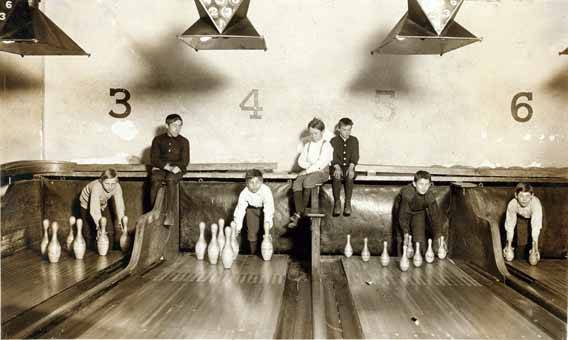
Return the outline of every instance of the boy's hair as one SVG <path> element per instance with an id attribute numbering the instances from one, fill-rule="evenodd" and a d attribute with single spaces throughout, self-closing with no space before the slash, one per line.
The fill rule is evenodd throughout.
<path id="1" fill-rule="evenodd" d="M 515 188 L 515 194 L 517 194 L 521 192 L 531 192 L 529 193 L 533 194 L 533 188 L 530 184 L 521 182 L 517 184 Z"/>
<path id="2" fill-rule="evenodd" d="M 319 130 L 322 131 L 325 129 L 325 125 L 323 121 L 316 117 L 314 117 L 308 124 L 308 128 L 314 128 Z"/>
<path id="3" fill-rule="evenodd" d="M 429 172 L 422 170 L 420 170 L 416 172 L 414 176 L 414 182 L 416 182 L 420 179 L 425 179 L 430 181 L 431 183 L 431 175 Z"/>
<path id="4" fill-rule="evenodd" d="M 258 177 L 258 178 L 263 179 L 263 175 L 261 171 L 257 169 L 250 169 L 246 171 L 245 176 L 246 181 L 248 181 L 250 179 Z"/>
<path id="5" fill-rule="evenodd" d="M 108 168 L 101 173 L 100 178 L 101 181 L 108 179 L 112 179 L 117 178 L 117 174 L 115 169 L 113 168 Z"/>
<path id="6" fill-rule="evenodd" d="M 344 117 L 339 120 L 338 125 L 339 128 L 343 126 L 353 126 L 354 124 L 352 120 L 350 118 Z"/>
<path id="7" fill-rule="evenodd" d="M 180 115 L 176 114 L 169 114 L 166 118 L 165 122 L 166 122 L 167 126 L 168 125 L 178 120 L 182 122 L 183 124 L 183 120 Z"/>

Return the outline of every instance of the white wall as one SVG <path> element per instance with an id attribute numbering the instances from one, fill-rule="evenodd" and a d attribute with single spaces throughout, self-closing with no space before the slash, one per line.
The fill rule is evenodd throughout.
<path id="1" fill-rule="evenodd" d="M 44 1 L 47 15 L 93 56 L 89 58 L 78 57 L 45 58 L 45 87 L 46 155 L 50 159 L 96 162 L 136 162 L 142 157 L 158 127 L 168 113 L 181 113 L 185 120 L 184 133 L 192 143 L 192 162 L 230 162 L 275 161 L 283 171 L 293 165 L 302 129 L 314 115 L 322 117 L 330 128 L 343 116 L 348 115 L 355 120 L 354 134 L 360 138 L 363 163 L 411 165 L 528 166 L 568 166 L 568 57 L 557 54 L 568 45 L 568 2 L 563 0 L 540 0 L 466 1 L 455 20 L 484 40 L 442 56 L 371 56 L 369 52 L 377 46 L 406 11 L 406 1 L 380 0 L 289 0 L 251 1 L 249 16 L 256 29 L 267 38 L 268 51 L 195 51 L 175 38 L 198 18 L 193 1 L 106 0 L 82 1 Z M 510 114 L 511 98 L 520 91 L 533 91 L 534 116 L 528 123 L 517 123 Z M 122 110 L 108 94 L 111 87 L 127 88 L 131 94 L 132 113 L 126 120 L 108 116 L 109 109 Z M 238 106 L 252 88 L 259 89 L 264 119 L 252 120 Z M 395 99 L 390 103 L 377 102 L 375 90 L 395 90 Z M 395 113 L 391 120 L 384 120 L 390 104 Z"/>

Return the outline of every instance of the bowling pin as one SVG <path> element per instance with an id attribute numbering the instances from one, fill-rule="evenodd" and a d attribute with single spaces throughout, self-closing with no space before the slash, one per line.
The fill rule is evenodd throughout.
<path id="1" fill-rule="evenodd" d="M 440 239 L 438 251 L 438 257 L 441 259 L 445 259 L 447 255 L 447 249 L 446 244 L 444 240 L 444 236 L 441 236 Z"/>
<path id="2" fill-rule="evenodd" d="M 348 234 L 347 237 L 347 241 L 344 249 L 344 253 L 347 258 L 351 257 L 353 253 L 353 251 L 350 240 L 350 234 Z"/>
<path id="3" fill-rule="evenodd" d="M 230 223 L 231 227 L 231 242 L 233 250 L 233 255 L 235 260 L 236 259 L 239 253 L 239 248 L 240 248 L 238 239 L 237 238 L 237 226 L 236 222 L 233 221 Z"/>
<path id="4" fill-rule="evenodd" d="M 75 255 L 76 259 L 82 260 L 84 256 L 86 251 L 86 242 L 83 236 L 82 231 L 83 222 L 80 218 L 76 220 L 76 225 L 77 231 L 76 236 L 73 243 L 73 251 Z"/>
<path id="5" fill-rule="evenodd" d="M 195 246 L 195 250 L 196 256 L 198 260 L 203 260 L 205 255 L 205 253 L 207 246 L 204 235 L 205 227 L 206 226 L 204 222 L 200 222 L 199 224 L 199 228 L 200 232 L 199 238 Z"/>
<path id="6" fill-rule="evenodd" d="M 387 246 L 387 241 L 384 241 L 383 247 L 383 251 L 381 255 L 380 261 L 382 266 L 388 266 L 388 265 L 390 261 L 390 257 L 388 253 Z"/>
<path id="7" fill-rule="evenodd" d="M 212 237 L 210 242 L 208 246 L 208 254 L 209 262 L 214 265 L 217 264 L 218 259 L 220 251 L 217 241 L 217 232 L 218 228 L 217 224 L 213 223 L 211 226 L 211 231 Z"/>
<path id="8" fill-rule="evenodd" d="M 68 251 L 72 251 L 72 244 L 74 240 L 73 227 L 73 226 L 76 222 L 76 218 L 73 216 L 72 215 L 69 219 L 69 232 L 66 241 L 66 248 Z"/>
<path id="9" fill-rule="evenodd" d="M 431 263 L 434 262 L 435 256 L 432 246 L 432 239 L 428 239 L 428 248 L 425 254 L 425 259 L 427 263 Z"/>
<path id="10" fill-rule="evenodd" d="M 54 221 L 51 226 L 52 230 L 52 236 L 47 248 L 47 252 L 49 261 L 51 263 L 56 263 L 59 261 L 61 254 L 61 247 L 58 240 L 57 235 L 58 227 L 58 223 Z"/>
<path id="11" fill-rule="evenodd" d="M 47 254 L 47 249 L 49 242 L 49 226 L 50 222 L 47 218 L 42 221 L 43 231 L 44 231 L 42 240 L 40 244 L 40 251 L 42 256 L 48 255 Z"/>
<path id="12" fill-rule="evenodd" d="M 224 231 L 225 223 L 224 219 L 220 218 L 218 221 L 218 225 L 219 229 L 217 240 L 219 249 L 222 250 L 225 244 L 225 240 Z"/>
<path id="13" fill-rule="evenodd" d="M 106 230 L 107 223 L 107 219 L 105 217 L 101 217 L 100 222 L 100 227 L 98 231 L 97 242 L 97 249 L 100 256 L 106 256 L 109 250 L 109 239 Z"/>
<path id="14" fill-rule="evenodd" d="M 225 230 L 225 236 L 227 241 L 224 248 L 223 247 L 222 256 L 222 260 L 223 266 L 225 269 L 229 269 L 232 267 L 234 259 L 233 248 L 230 241 L 228 240 L 231 240 L 232 235 L 232 228 L 230 227 L 226 227 Z"/>
<path id="15" fill-rule="evenodd" d="M 540 254 L 538 250 L 538 245 L 537 241 L 533 241 L 532 247 L 529 253 L 529 262 L 531 265 L 536 266 L 538 263 L 540 259 Z"/>
<path id="16" fill-rule="evenodd" d="M 265 222 L 264 227 L 264 231 L 263 240 L 261 244 L 261 252 L 262 258 L 266 261 L 270 261 L 273 254 L 273 249 L 272 238 L 270 233 L 269 224 Z"/>
<path id="17" fill-rule="evenodd" d="M 414 254 L 414 251 L 412 241 L 412 235 L 409 234 L 408 240 L 407 251 L 407 255 L 409 259 L 413 258 Z"/>
<path id="18" fill-rule="evenodd" d="M 364 262 L 368 262 L 370 258 L 370 252 L 368 248 L 368 238 L 364 238 L 364 246 L 361 255 L 361 257 Z"/>
<path id="19" fill-rule="evenodd" d="M 407 252 L 407 247 L 405 246 L 403 246 L 403 253 L 400 259 L 400 261 L 399 266 L 401 271 L 406 272 L 409 268 L 410 265 Z"/>
<path id="20" fill-rule="evenodd" d="M 415 254 L 413 258 L 413 263 L 415 267 L 420 267 L 423 263 L 423 258 L 420 251 L 420 243 L 418 242 L 416 242 L 416 249 Z"/>
<path id="21" fill-rule="evenodd" d="M 120 247 L 123 253 L 127 253 L 129 251 L 131 242 L 130 237 L 128 234 L 128 218 L 127 216 L 123 216 L 122 220 L 122 224 L 121 231 L 122 233 L 119 241 Z"/>

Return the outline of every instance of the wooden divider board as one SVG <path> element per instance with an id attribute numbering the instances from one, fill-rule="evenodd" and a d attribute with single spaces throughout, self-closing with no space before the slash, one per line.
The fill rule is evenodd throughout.
<path id="1" fill-rule="evenodd" d="M 180 254 L 172 263 L 165 263 L 141 276 L 134 276 L 120 283 L 109 292 L 87 307 L 46 334 L 45 338 L 152 338 L 273 338 L 276 334 L 288 267 L 288 256 L 276 255 L 267 263 L 257 256 L 239 255 L 231 270 L 224 270 L 220 258 L 217 265 L 212 265 L 207 261 L 198 261 L 192 253 Z"/>
<path id="2" fill-rule="evenodd" d="M 412 264 L 408 272 L 400 272 L 398 258 L 392 258 L 388 267 L 382 267 L 377 256 L 366 263 L 361 261 L 360 256 L 341 260 L 348 279 L 349 287 L 365 338 L 390 339 L 430 339 L 434 338 L 493 339 L 552 339 L 544 333 L 489 290 L 448 260 L 439 261 L 416 268 Z"/>

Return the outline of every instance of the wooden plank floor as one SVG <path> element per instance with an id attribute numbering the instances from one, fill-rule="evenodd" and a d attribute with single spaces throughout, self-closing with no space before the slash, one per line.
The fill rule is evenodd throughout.
<path id="1" fill-rule="evenodd" d="M 44 335 L 47 338 L 273 338 L 276 334 L 286 278 L 286 274 L 289 260 L 287 256 L 275 256 L 268 263 L 256 256 L 240 255 L 231 270 L 224 270 L 222 264 L 212 265 L 205 261 L 197 261 L 193 254 L 180 254 L 175 260 L 163 264 L 141 276 L 133 276 L 120 283 L 92 304 L 83 309 Z"/>
<path id="2" fill-rule="evenodd" d="M 124 256 L 120 251 L 112 251 L 106 256 L 99 256 L 95 251 L 88 251 L 83 260 L 77 260 L 69 253 L 63 250 L 59 263 L 52 264 L 37 251 L 29 249 L 25 249 L 1 260 L 1 303 L 2 323 L 7 322 L 18 315 L 52 297 L 77 283 L 90 277 L 96 273 L 122 260 Z"/>
<path id="3" fill-rule="evenodd" d="M 391 258 L 391 262 L 387 268 L 381 267 L 378 256 L 364 264 L 358 256 L 342 260 L 347 277 L 350 289 L 365 338 L 392 339 L 422 339 L 441 338 L 484 339 L 549 339 L 551 338 L 485 287 L 448 260 L 424 265 L 420 268 L 411 267 L 408 272 L 401 272 L 398 266 L 398 259 Z"/>
<path id="4" fill-rule="evenodd" d="M 568 291 L 568 260 L 556 259 L 544 259 L 539 262 L 537 266 L 532 266 L 525 260 L 515 260 L 506 264 L 510 266 L 526 275 L 546 288 L 566 298 Z"/>

